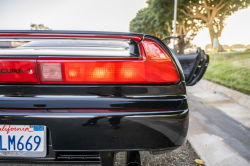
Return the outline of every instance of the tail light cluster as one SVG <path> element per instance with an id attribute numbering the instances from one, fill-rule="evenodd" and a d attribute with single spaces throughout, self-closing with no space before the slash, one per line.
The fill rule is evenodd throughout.
<path id="1" fill-rule="evenodd" d="M 11 59 L 0 60 L 0 84 L 9 83 L 54 84 L 155 84 L 174 83 L 179 81 L 179 75 L 175 66 L 171 58 L 163 49 L 163 48 L 154 41 L 149 39 L 144 39 L 140 44 L 141 58 L 111 59 L 86 59 L 78 58 L 72 59 L 58 58 L 39 58 L 35 59 L 9 60 Z"/>

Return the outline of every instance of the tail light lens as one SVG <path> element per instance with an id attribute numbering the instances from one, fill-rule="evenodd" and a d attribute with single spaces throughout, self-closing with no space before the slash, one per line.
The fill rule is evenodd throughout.
<path id="1" fill-rule="evenodd" d="M 140 46 L 142 57 L 147 57 L 145 58 L 125 60 L 95 60 L 97 61 L 89 60 L 38 60 L 40 68 L 41 78 L 41 82 L 48 84 L 52 83 L 61 84 L 128 84 L 155 84 L 174 83 L 179 81 L 179 75 L 173 62 L 169 55 L 163 50 L 163 48 L 152 40 L 148 39 L 145 39 Z"/>
<path id="2" fill-rule="evenodd" d="M 83 61 L 85 60 L 72 61 L 70 62 L 66 60 L 62 61 L 57 61 L 57 63 L 49 63 L 43 60 L 39 60 L 40 72 L 42 77 L 41 82 L 44 83 L 55 83 L 59 84 L 59 83 L 63 84 L 67 83 L 72 84 L 88 84 L 92 83 L 96 84 L 103 83 L 108 83 L 110 84 L 117 83 L 121 84 L 126 83 L 136 84 L 141 83 L 145 83 L 145 64 L 144 66 L 145 61 L 142 60 L 134 62 L 126 61 Z M 64 79 L 60 81 L 54 79 L 53 75 L 57 75 L 54 73 L 62 73 L 62 79 Z M 54 69 L 54 64 L 61 64 L 61 72 Z M 42 70 L 45 65 L 48 70 Z M 45 75 L 48 76 L 44 80 Z M 53 69 L 52 71 L 48 69 Z M 48 66 L 51 65 L 51 67 Z"/>
<path id="3" fill-rule="evenodd" d="M 59 63 L 41 63 L 40 66 L 41 75 L 40 76 L 42 81 L 62 81 L 62 79 L 61 64 Z"/>
<path id="4" fill-rule="evenodd" d="M 15 60 L 9 59 L 2 59 L 4 60 L 0 60 L 0 83 L 36 83 L 38 82 L 36 74 L 36 60 L 32 60 L 16 59 Z"/>
<path id="5" fill-rule="evenodd" d="M 148 82 L 161 83 L 174 83 L 179 81 L 179 75 L 175 65 L 170 57 L 170 55 L 163 50 L 163 48 L 152 40 L 148 39 L 147 39 L 143 41 L 143 45 L 145 49 L 147 60 L 145 64 L 146 67 L 146 71 L 145 75 L 147 76 L 147 80 Z"/>

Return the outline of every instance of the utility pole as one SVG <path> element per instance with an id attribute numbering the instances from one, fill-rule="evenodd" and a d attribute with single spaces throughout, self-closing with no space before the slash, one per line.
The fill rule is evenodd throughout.
<path id="1" fill-rule="evenodd" d="M 173 50 L 174 48 L 175 41 L 176 31 L 176 24 L 177 10 L 177 0 L 175 0 L 174 11 L 174 15 L 173 26 L 174 30 L 173 35 L 174 36 L 173 39 Z"/>

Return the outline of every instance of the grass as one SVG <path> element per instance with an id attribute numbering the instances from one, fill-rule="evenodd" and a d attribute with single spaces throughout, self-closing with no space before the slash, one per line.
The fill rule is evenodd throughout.
<path id="1" fill-rule="evenodd" d="M 235 53 L 229 53 L 215 54 L 211 54 L 209 55 L 210 59 L 210 62 L 207 70 L 203 78 L 207 80 L 211 81 L 235 90 L 239 91 L 248 95 L 250 95 L 250 52 L 239 52 Z"/>

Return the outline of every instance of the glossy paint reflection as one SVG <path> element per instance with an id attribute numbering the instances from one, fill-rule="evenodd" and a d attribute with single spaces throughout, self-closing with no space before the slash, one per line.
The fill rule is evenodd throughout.
<path id="1" fill-rule="evenodd" d="M 116 115 L 107 115 L 100 113 L 91 114 L 65 113 L 56 114 L 54 113 L 45 113 L 41 114 L 33 113 L 18 113 L 7 120 L 8 113 L 2 114 L 0 122 L 2 124 L 18 124 L 43 125 L 47 126 L 49 130 L 53 148 L 56 151 L 73 151 L 77 150 L 82 151 L 92 151 L 107 150 L 107 149 L 116 151 L 129 150 L 143 150 L 176 148 L 183 144 L 186 137 L 188 125 L 188 110 L 182 110 L 182 113 L 174 114 L 170 114 L 165 112 L 136 114 L 130 113 L 120 113 Z"/>

